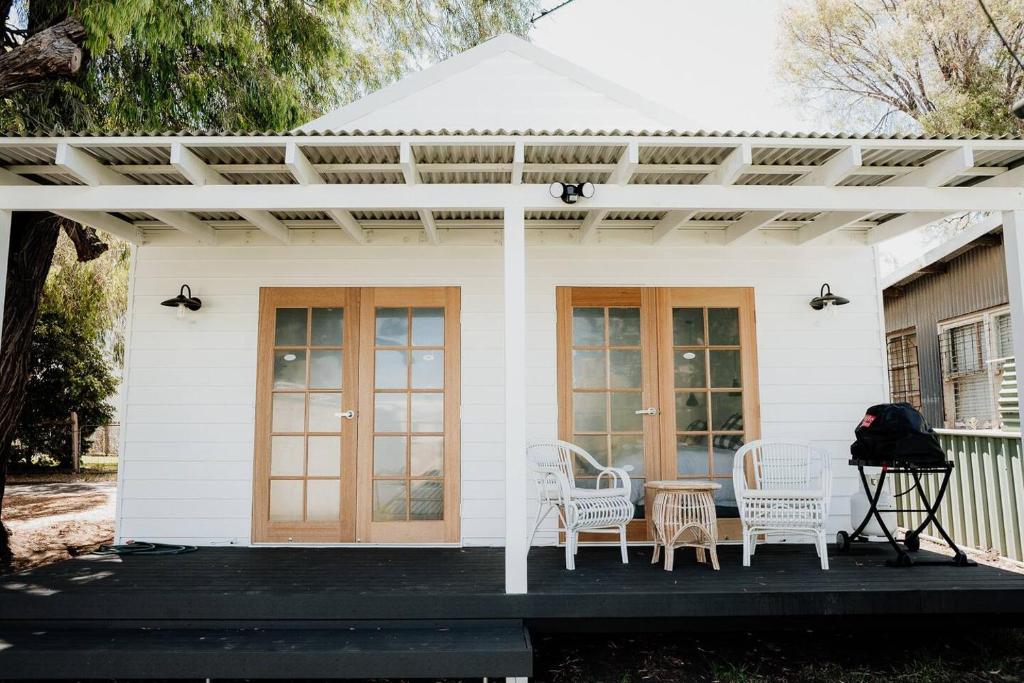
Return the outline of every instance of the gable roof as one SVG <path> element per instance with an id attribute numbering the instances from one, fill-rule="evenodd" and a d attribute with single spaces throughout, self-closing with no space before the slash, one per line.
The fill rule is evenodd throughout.
<path id="1" fill-rule="evenodd" d="M 883 278 L 881 283 L 883 291 L 896 286 L 906 285 L 924 275 L 921 271 L 936 263 L 949 261 L 977 246 L 973 244 L 982 237 L 991 233 L 1001 232 L 1002 226 L 1002 215 L 997 213 L 982 220 L 955 235 L 948 240 L 929 250 L 919 257 Z"/>
<path id="2" fill-rule="evenodd" d="M 388 129 L 419 130 L 485 129 L 640 130 L 690 128 L 685 116 L 513 35 L 506 34 L 497 37 L 322 116 L 298 128 L 301 132 Z"/>

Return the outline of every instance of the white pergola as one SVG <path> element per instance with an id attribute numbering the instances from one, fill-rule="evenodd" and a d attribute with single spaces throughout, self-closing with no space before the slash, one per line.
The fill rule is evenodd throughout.
<path id="1" fill-rule="evenodd" d="M 508 592 L 526 591 L 525 392 L 525 244 L 754 246 L 813 250 L 819 246 L 874 244 L 962 212 L 1002 212 L 1016 355 L 1024 358 L 1024 242 L 1024 140 L 1003 138 L 968 139 L 750 134 L 579 132 L 354 132 L 339 134 L 228 135 L 196 134 L 0 138 L 0 263 L 6 266 L 11 211 L 48 210 L 137 244 L 175 239 L 211 245 L 248 243 L 385 245 L 417 243 L 425 245 L 502 244 L 505 258 L 506 480 L 506 575 Z M 548 193 L 552 181 L 595 183 L 596 195 L 569 207 Z"/>

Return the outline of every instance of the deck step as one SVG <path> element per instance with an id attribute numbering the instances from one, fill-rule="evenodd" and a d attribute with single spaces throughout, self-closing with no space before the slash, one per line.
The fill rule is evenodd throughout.
<path id="1" fill-rule="evenodd" d="M 0 679 L 169 678 L 389 678 L 526 677 L 532 675 L 532 648 L 522 620 L 501 620 L 419 625 L 414 621 L 381 623 L 345 628 L 243 628 L 197 629 L 175 628 L 4 630 L 0 632 Z"/>

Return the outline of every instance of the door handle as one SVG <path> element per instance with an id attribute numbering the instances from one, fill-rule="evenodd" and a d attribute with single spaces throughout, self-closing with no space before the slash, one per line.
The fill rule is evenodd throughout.
<path id="1" fill-rule="evenodd" d="M 658 410 L 654 407 L 649 407 L 649 408 L 637 410 L 635 412 L 636 415 L 658 415 Z"/>
<path id="2" fill-rule="evenodd" d="M 356 414 L 354 410 L 348 410 L 341 413 L 340 414 L 341 417 L 347 419 L 354 419 Z"/>

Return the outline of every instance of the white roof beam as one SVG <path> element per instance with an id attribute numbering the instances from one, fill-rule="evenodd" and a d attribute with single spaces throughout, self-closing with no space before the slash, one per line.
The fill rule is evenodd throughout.
<path id="1" fill-rule="evenodd" d="M 293 142 L 289 142 L 286 147 L 285 158 L 285 164 L 299 183 L 305 185 L 325 184 L 323 178 L 308 159 L 299 145 Z M 355 219 L 350 212 L 342 209 L 329 209 L 325 212 L 348 234 L 359 243 L 365 243 L 367 239 L 364 229 Z"/>
<path id="2" fill-rule="evenodd" d="M 520 141 L 515 143 L 513 150 L 513 161 L 511 170 L 510 183 L 514 185 L 522 184 L 525 161 L 525 144 Z"/>
<path id="3" fill-rule="evenodd" d="M 231 184 L 229 180 L 220 173 L 213 169 L 197 155 L 181 143 L 173 143 L 171 147 L 170 159 L 171 165 L 183 175 L 194 185 L 200 186 L 209 185 L 226 186 Z M 258 229 L 282 243 L 288 243 L 290 239 L 288 228 L 281 221 L 268 211 L 243 209 L 236 212 Z"/>
<path id="4" fill-rule="evenodd" d="M 855 171 L 859 171 L 863 168 L 861 150 L 860 146 L 850 146 L 841 150 L 821 165 L 797 180 L 794 184 L 802 186 L 836 186 Z"/>
<path id="5" fill-rule="evenodd" d="M 731 244 L 748 238 L 762 228 L 773 222 L 783 212 L 775 211 L 749 211 L 740 219 L 725 229 L 724 234 L 725 239 L 724 244 Z"/>
<path id="6" fill-rule="evenodd" d="M 96 187 L 105 186 L 138 185 L 134 180 L 109 168 L 87 153 L 67 143 L 59 143 L 56 150 L 55 163 L 88 185 Z M 216 242 L 216 234 L 213 229 L 186 211 L 170 210 L 147 211 L 155 218 L 181 231 L 189 234 L 204 242 L 212 244 Z M 106 221 L 112 227 L 123 229 L 123 227 Z"/>
<path id="7" fill-rule="evenodd" d="M 130 243 L 139 244 L 144 240 L 142 230 L 130 223 L 107 213 L 100 212 L 68 211 L 66 212 L 54 212 L 63 217 L 86 226 L 101 230 Z M 25 186 L 38 185 L 34 181 L 6 170 L 0 168 L 0 184 L 6 185 Z"/>
<path id="8" fill-rule="evenodd" d="M 9 210 L 148 211 L 152 210 L 233 211 L 240 208 L 282 211 L 322 211 L 326 208 L 363 209 L 499 210 L 505 205 L 520 205 L 529 210 L 566 209 L 565 204 L 549 195 L 547 184 L 508 185 L 504 184 L 368 184 L 316 185 L 276 184 L 268 185 L 231 185 L 207 188 L 188 185 L 116 186 L 0 186 L 0 205 Z M 766 185 L 703 186 L 699 185 L 673 185 L 667 186 L 631 184 L 627 186 L 599 185 L 594 196 L 586 200 L 586 209 L 612 211 L 638 210 L 759 211 L 793 212 L 860 211 L 904 213 L 916 211 L 956 212 L 1021 210 L 1024 206 L 1024 191 L 1018 188 L 980 187 L 806 187 Z"/>
<path id="9" fill-rule="evenodd" d="M 599 225 L 605 218 L 609 212 L 601 210 L 590 210 L 586 215 L 580 227 L 579 240 L 581 244 L 591 243 L 596 239 Z"/>
<path id="10" fill-rule="evenodd" d="M 710 173 L 702 180 L 701 185 L 733 185 L 752 165 L 752 148 L 750 144 L 744 143 L 732 150 L 718 166 L 715 170 Z"/>
<path id="11" fill-rule="evenodd" d="M 694 216 L 698 212 L 686 210 L 673 210 L 667 212 L 665 216 L 656 223 L 652 230 L 652 244 L 660 244 Z"/>
<path id="12" fill-rule="evenodd" d="M 615 167 L 610 174 L 606 182 L 609 184 L 627 185 L 634 174 L 639 164 L 639 157 L 638 144 L 635 142 L 630 142 L 625 147 Z"/>
<path id="13" fill-rule="evenodd" d="M 410 143 L 403 141 L 400 145 L 400 153 L 399 166 L 403 174 L 406 184 L 412 185 L 419 183 L 419 176 L 413 151 Z"/>
<path id="14" fill-rule="evenodd" d="M 422 209 L 418 211 L 420 219 L 428 241 L 432 244 L 439 244 L 439 237 L 435 221 L 431 210 Z"/>

